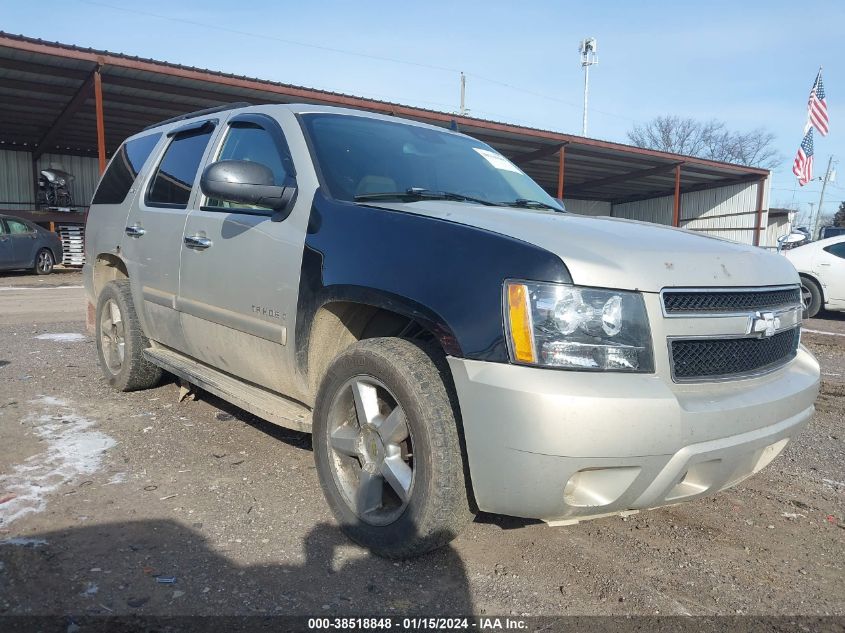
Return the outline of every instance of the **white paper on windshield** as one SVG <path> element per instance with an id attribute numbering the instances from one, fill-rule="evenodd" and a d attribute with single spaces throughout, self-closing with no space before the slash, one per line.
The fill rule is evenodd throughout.
<path id="1" fill-rule="evenodd" d="M 517 167 L 503 156 L 495 152 L 481 148 L 472 148 L 490 163 L 496 169 L 514 172 L 521 173 L 518 167 Z"/>

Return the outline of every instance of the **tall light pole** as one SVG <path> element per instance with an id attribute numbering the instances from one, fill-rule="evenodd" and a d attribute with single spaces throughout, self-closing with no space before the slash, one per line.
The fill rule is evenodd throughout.
<path id="1" fill-rule="evenodd" d="M 826 187 L 831 178 L 833 163 L 833 157 L 831 154 L 824 177 L 819 199 L 818 210 L 811 228 L 811 239 L 818 239 L 817 236 L 823 212 L 823 206 Z"/>
<path id="2" fill-rule="evenodd" d="M 581 64 L 584 70 L 584 100 L 582 130 L 582 136 L 586 136 L 588 127 L 588 105 L 589 83 L 589 69 L 591 65 L 598 63 L 597 52 L 597 42 L 595 38 L 589 37 L 580 42 L 579 50 L 581 58 Z"/>
<path id="3" fill-rule="evenodd" d="M 459 113 L 461 116 L 465 116 L 467 112 L 465 105 L 465 100 L 466 80 L 465 75 L 462 71 L 460 74 L 460 106 Z"/>

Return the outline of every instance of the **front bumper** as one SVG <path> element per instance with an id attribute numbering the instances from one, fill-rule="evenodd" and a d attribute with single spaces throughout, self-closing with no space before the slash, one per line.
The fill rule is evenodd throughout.
<path id="1" fill-rule="evenodd" d="M 732 486 L 767 465 L 812 416 L 819 385 L 819 365 L 810 353 L 801 347 L 796 358 L 783 368 L 768 375 L 725 383 L 673 384 L 656 375 L 573 372 L 449 358 L 461 408 L 471 480 L 477 504 L 484 511 L 554 521 L 574 521 L 686 501 Z"/>

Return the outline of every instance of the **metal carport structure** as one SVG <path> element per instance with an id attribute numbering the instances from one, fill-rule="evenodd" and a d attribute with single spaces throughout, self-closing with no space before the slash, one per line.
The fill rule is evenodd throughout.
<path id="1" fill-rule="evenodd" d="M 565 200 L 572 211 L 647 220 L 720 235 L 757 245 L 765 238 L 768 170 L 724 163 L 644 149 L 621 144 L 314 89 L 36 39 L 0 32 L 0 155 L 17 152 L 13 157 L 0 158 L 0 166 L 9 171 L 13 162 L 16 175 L 0 175 L 0 209 L 28 204 L 23 198 L 27 187 L 33 192 L 38 166 L 48 156 L 75 157 L 100 171 L 124 138 L 157 121 L 187 112 L 237 101 L 257 103 L 311 103 L 356 108 L 457 128 L 490 144 L 526 171 L 550 193 Z M 30 166 L 30 174 L 20 167 L 25 160 Z M 91 185 L 82 196 L 90 199 Z"/>

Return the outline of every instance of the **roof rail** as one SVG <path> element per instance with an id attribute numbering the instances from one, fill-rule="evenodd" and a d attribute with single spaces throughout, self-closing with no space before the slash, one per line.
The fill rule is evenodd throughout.
<path id="1" fill-rule="evenodd" d="M 180 121 L 219 112 L 250 106 L 254 104 L 246 102 L 233 102 L 180 115 L 152 124 L 144 128 L 144 131 L 164 125 Z"/>

